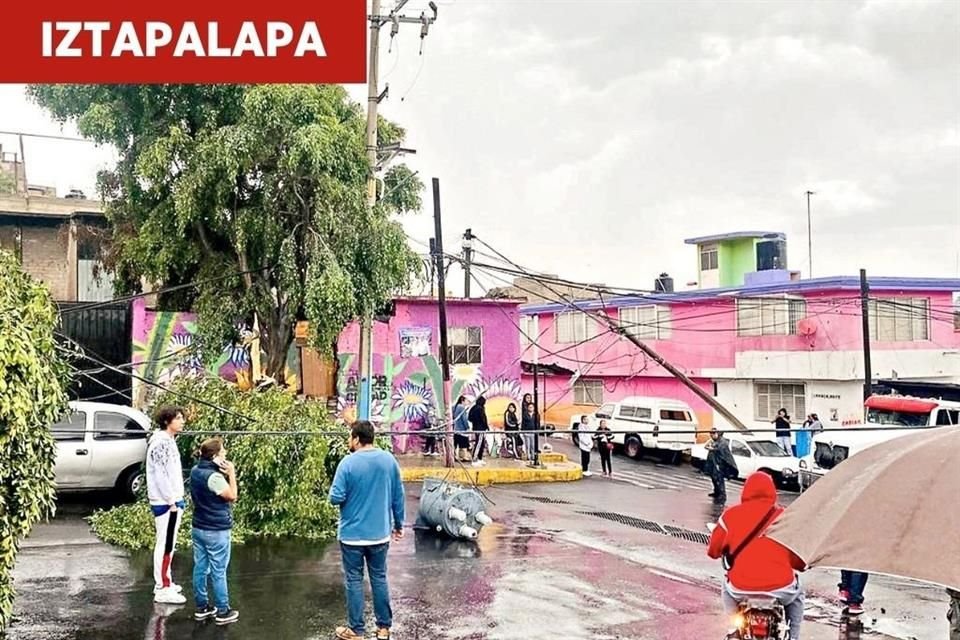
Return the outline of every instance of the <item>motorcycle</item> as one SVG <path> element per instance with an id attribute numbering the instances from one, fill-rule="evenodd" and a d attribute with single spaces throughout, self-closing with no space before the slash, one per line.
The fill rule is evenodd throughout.
<path id="1" fill-rule="evenodd" d="M 735 631 L 727 635 L 726 640 L 787 640 L 789 636 L 789 630 L 783 605 L 777 599 L 760 596 L 756 596 L 745 599 L 738 604 L 738 611 L 734 618 Z M 717 526 L 713 523 L 707 523 L 707 529 L 712 533 Z"/>
<path id="2" fill-rule="evenodd" d="M 785 612 L 781 603 L 775 599 L 758 597 L 747 599 L 740 603 L 734 621 L 736 632 L 727 636 L 727 640 L 785 640 L 789 637 L 788 626 L 785 622 Z"/>

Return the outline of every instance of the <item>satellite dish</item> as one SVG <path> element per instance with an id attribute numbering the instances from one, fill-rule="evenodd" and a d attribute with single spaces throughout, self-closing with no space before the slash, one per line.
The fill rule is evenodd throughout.
<path id="1" fill-rule="evenodd" d="M 816 321 L 811 318 L 802 318 L 797 325 L 797 330 L 800 335 L 805 336 L 811 336 L 817 332 L 818 328 Z"/>

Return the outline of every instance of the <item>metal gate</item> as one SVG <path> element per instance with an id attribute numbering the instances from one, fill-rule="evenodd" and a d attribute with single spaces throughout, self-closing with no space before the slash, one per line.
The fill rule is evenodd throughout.
<path id="1" fill-rule="evenodd" d="M 86 400 L 127 405 L 131 405 L 132 381 L 128 374 L 132 357 L 132 312 L 130 303 L 100 303 L 94 307 L 87 303 L 76 303 L 60 302 L 61 333 L 77 344 L 88 357 L 78 357 L 71 364 L 75 369 L 69 389 L 70 400 Z M 107 368 L 104 364 L 122 369 L 118 371 Z"/>

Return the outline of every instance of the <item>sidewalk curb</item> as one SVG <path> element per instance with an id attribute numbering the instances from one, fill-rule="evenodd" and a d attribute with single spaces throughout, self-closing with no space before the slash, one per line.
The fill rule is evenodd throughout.
<path id="1" fill-rule="evenodd" d="M 564 482 L 576 481 L 582 479 L 582 469 L 577 465 L 568 462 L 547 464 L 544 468 L 538 469 L 528 467 L 518 468 L 480 468 L 457 466 L 449 469 L 434 467 L 401 467 L 401 477 L 404 482 L 414 482 L 421 481 L 426 477 L 445 478 L 450 481 L 465 484 L 489 485 L 496 484 Z"/>

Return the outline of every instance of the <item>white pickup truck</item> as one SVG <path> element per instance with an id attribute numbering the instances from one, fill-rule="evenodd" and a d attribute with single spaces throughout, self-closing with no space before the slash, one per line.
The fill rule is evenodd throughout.
<path id="1" fill-rule="evenodd" d="M 812 452 L 800 460 L 800 483 L 803 488 L 807 488 L 844 460 L 876 444 L 907 435 L 914 429 L 960 425 L 960 403 L 942 400 L 890 395 L 873 395 L 865 401 L 866 425 L 851 425 L 848 431 L 825 432 L 813 437 Z"/>
<path id="2" fill-rule="evenodd" d="M 696 441 L 698 422 L 696 415 L 688 404 L 677 400 L 655 397 L 625 397 L 617 402 L 605 403 L 592 414 L 587 414 L 594 429 L 598 426 L 600 419 L 605 419 L 609 428 L 614 431 L 613 442 L 621 447 L 627 457 L 638 458 L 647 453 L 665 454 L 675 464 L 680 462 L 682 454 L 691 450 Z M 571 420 L 571 428 L 575 428 L 581 422 L 581 415 L 575 415 Z"/>

